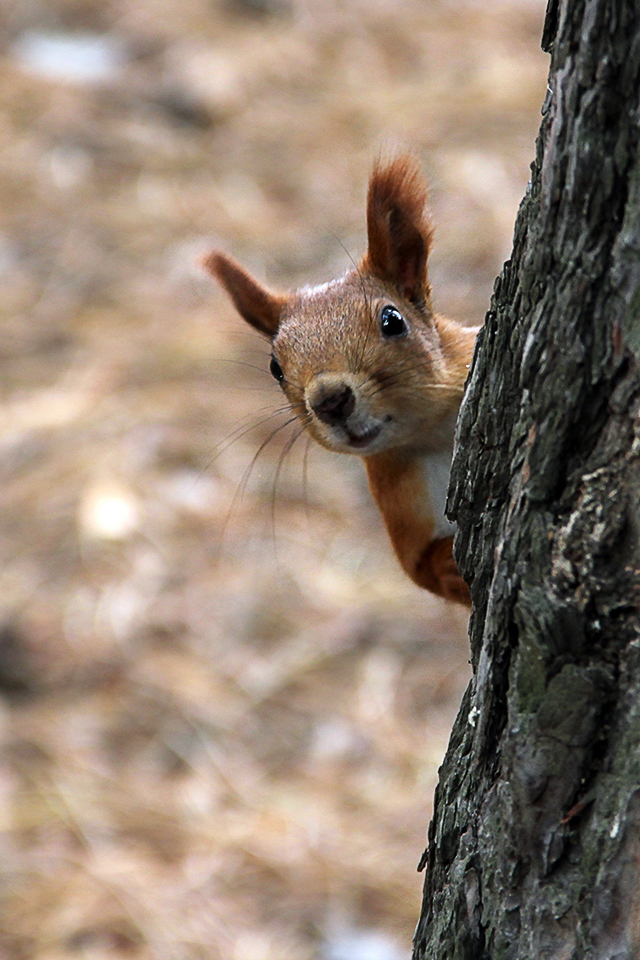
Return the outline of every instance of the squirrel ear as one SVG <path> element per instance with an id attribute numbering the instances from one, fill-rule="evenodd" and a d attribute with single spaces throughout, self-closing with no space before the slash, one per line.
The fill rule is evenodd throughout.
<path id="1" fill-rule="evenodd" d="M 267 337 L 273 338 L 278 330 L 283 310 L 288 300 L 287 296 L 272 293 L 262 286 L 254 279 L 232 258 L 218 251 L 214 251 L 204 258 L 202 266 L 220 282 L 230 296 L 237 310 L 245 321 Z"/>
<path id="2" fill-rule="evenodd" d="M 427 188 L 416 158 L 411 155 L 402 155 L 385 164 L 380 162 L 374 167 L 369 184 L 367 206 L 368 249 L 362 265 L 364 271 L 396 287 L 403 297 L 415 304 L 429 299 L 430 289 L 427 277 L 427 262 L 433 232 L 424 210 L 427 194 Z"/>

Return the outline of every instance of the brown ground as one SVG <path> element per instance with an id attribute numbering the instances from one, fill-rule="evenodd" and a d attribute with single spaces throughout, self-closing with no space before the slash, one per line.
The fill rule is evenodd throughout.
<path id="1" fill-rule="evenodd" d="M 329 456 L 300 442 L 285 458 L 286 436 L 277 433 L 254 461 L 254 454 L 275 430 L 280 396 L 266 370 L 267 346 L 237 321 L 224 297 L 194 267 L 199 254 L 218 242 L 275 284 L 329 279 L 362 249 L 367 170 L 380 148 L 401 142 L 418 150 L 431 181 L 436 240 L 431 273 L 439 310 L 469 321 L 483 317 L 494 277 L 509 249 L 514 214 L 526 184 L 546 79 L 546 59 L 539 50 L 543 2 L 271 0 L 9 0 L 3 4 L 0 67 L 0 269 L 3 298 L 0 466 L 0 676 L 1 958 L 11 960 L 131 957 L 164 960 L 395 960 L 406 955 L 419 908 L 421 879 L 414 870 L 423 848 L 437 768 L 468 674 L 465 617 L 404 580 L 391 555 L 356 459 Z M 119 43 L 120 65 L 102 81 L 70 82 L 40 75 L 28 64 L 32 30 L 72 33 L 81 28 Z"/>

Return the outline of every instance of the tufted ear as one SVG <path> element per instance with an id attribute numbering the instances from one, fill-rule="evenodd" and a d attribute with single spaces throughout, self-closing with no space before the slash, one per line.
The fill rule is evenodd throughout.
<path id="1" fill-rule="evenodd" d="M 205 257 L 203 265 L 220 283 L 230 296 L 236 308 L 245 321 L 267 337 L 273 338 L 278 330 L 283 310 L 289 299 L 286 295 L 272 293 L 260 284 L 242 267 L 232 258 L 218 251 L 214 251 Z"/>
<path id="2" fill-rule="evenodd" d="M 427 187 L 416 158 L 410 155 L 401 155 L 386 163 L 378 162 L 374 168 L 369 183 L 367 206 L 368 249 L 361 268 L 381 280 L 394 286 L 405 299 L 417 304 L 429 300 L 430 290 L 427 275 L 427 262 L 433 232 L 425 212 Z"/>

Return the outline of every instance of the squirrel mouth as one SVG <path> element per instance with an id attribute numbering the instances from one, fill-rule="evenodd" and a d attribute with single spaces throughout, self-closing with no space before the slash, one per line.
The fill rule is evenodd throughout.
<path id="1" fill-rule="evenodd" d="M 344 427 L 349 446 L 355 448 L 363 448 L 367 446 L 377 438 L 380 433 L 382 428 L 382 424 L 378 424 L 368 429 L 360 432 Z"/>

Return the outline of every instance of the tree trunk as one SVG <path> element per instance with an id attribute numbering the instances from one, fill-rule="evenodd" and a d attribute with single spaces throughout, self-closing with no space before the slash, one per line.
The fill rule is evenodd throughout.
<path id="1" fill-rule="evenodd" d="M 415 938 L 414 960 L 640 958 L 640 366 L 640 6 L 632 0 L 549 0 L 542 45 L 552 53 L 550 79 L 530 187 L 517 218 L 512 259 L 503 268 L 477 349 L 460 418 L 449 505 L 459 525 L 456 554 L 474 601 L 470 630 L 474 676 L 464 700 L 443 765 L 429 837 L 423 907 Z"/>

